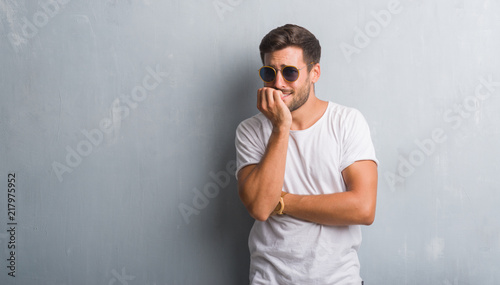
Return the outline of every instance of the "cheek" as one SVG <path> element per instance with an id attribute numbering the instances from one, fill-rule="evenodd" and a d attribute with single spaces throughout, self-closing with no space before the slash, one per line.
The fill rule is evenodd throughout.
<path id="1" fill-rule="evenodd" d="M 303 89 L 306 83 L 304 82 L 299 82 L 297 81 L 292 83 L 290 87 L 294 89 L 295 90 L 299 90 Z"/>

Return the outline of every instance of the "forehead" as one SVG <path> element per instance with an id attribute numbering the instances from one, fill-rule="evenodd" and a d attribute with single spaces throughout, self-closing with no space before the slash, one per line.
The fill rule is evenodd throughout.
<path id="1" fill-rule="evenodd" d="M 276 66 L 294 65 L 295 66 L 304 64 L 303 54 L 303 50 L 298 47 L 291 46 L 286 48 L 276 51 L 269 53 L 264 54 L 264 61 L 265 65 Z"/>

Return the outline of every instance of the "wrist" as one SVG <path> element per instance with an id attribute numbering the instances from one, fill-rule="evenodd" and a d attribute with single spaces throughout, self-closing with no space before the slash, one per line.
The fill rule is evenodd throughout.
<path id="1" fill-rule="evenodd" d="M 273 126 L 272 132 L 279 135 L 287 136 L 289 135 L 290 127 L 289 125 L 280 125 L 276 126 Z"/>
<path id="2" fill-rule="evenodd" d="M 286 192 L 282 192 L 282 194 L 280 198 L 280 201 L 281 207 L 278 213 L 278 215 L 282 215 L 284 214 L 285 206 L 284 199 L 285 195 L 289 194 Z"/>
<path id="3" fill-rule="evenodd" d="M 285 206 L 284 200 L 284 196 L 288 194 L 287 192 L 283 192 L 283 190 L 279 201 L 272 213 L 272 215 L 282 215 L 284 214 Z"/>

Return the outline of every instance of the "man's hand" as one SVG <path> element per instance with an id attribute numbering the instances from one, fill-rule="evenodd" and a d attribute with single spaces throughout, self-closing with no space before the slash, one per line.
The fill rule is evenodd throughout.
<path id="1" fill-rule="evenodd" d="M 252 217 L 260 221 L 265 221 L 272 213 L 280 199 L 283 186 L 289 137 L 289 133 L 292 121 L 292 116 L 290 111 L 286 104 L 282 101 L 283 92 L 273 88 L 265 87 L 258 90 L 257 108 L 270 120 L 273 126 L 273 131 L 270 136 L 264 155 L 259 163 L 246 166 L 239 171 L 238 176 L 238 186 L 240 198 Z"/>
<path id="2" fill-rule="evenodd" d="M 290 111 L 286 104 L 282 101 L 283 91 L 268 87 L 263 87 L 258 90 L 257 99 L 257 107 L 271 122 L 273 126 L 274 131 L 290 130 L 292 122 L 292 116 Z"/>

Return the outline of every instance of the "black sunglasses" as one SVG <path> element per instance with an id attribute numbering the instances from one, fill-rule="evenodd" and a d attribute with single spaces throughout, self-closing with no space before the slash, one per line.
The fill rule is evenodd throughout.
<path id="1" fill-rule="evenodd" d="M 297 80 L 299 77 L 299 71 L 304 68 L 311 64 L 315 64 L 312 62 L 307 65 L 301 68 L 300 69 L 294 66 L 286 66 L 281 69 L 276 69 L 270 66 L 264 66 L 259 69 L 259 73 L 260 77 L 264 82 L 268 83 L 272 82 L 276 79 L 277 73 L 277 71 L 281 71 L 283 77 L 285 81 L 289 82 L 293 82 Z"/>

